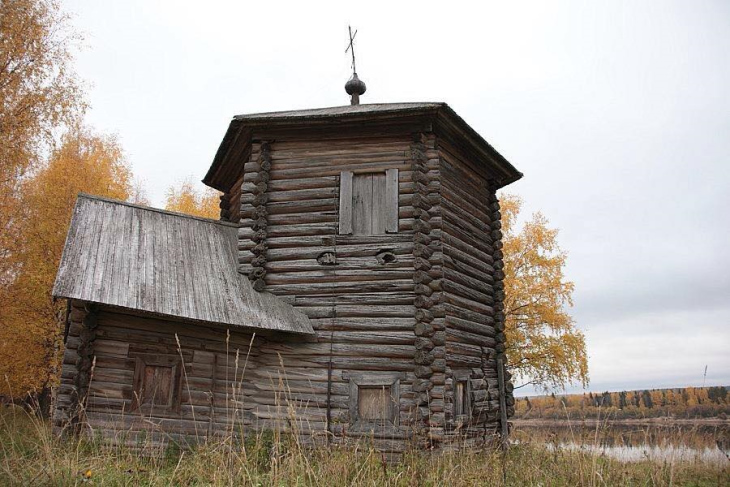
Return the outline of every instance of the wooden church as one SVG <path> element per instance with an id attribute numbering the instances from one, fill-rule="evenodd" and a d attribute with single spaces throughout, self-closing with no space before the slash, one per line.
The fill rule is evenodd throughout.
<path id="1" fill-rule="evenodd" d="M 505 434 L 514 403 L 509 375 L 504 368 L 503 258 L 497 190 L 522 175 L 445 103 L 358 104 L 366 86 L 355 76 L 346 86 L 354 101 L 351 106 L 236 116 L 231 122 L 203 182 L 222 192 L 220 220 L 216 221 L 84 195 L 78 197 L 53 293 L 68 300 L 62 377 L 54 418 L 57 430 L 73 429 L 117 441 L 196 439 L 229 434 L 252 434 L 269 429 L 287 430 L 314 442 L 366 438 L 382 450 L 398 452 L 412 445 L 434 447 L 480 443 Z"/>

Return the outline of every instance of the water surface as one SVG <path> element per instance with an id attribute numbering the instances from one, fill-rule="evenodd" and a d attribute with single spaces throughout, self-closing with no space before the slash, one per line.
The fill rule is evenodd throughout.
<path id="1" fill-rule="evenodd" d="M 634 462 L 648 460 L 671 463 L 676 462 L 690 462 L 720 464 L 730 464 L 730 428 L 727 424 L 709 425 L 645 424 L 647 425 L 598 423 L 594 424 L 562 424 L 558 421 L 537 425 L 524 425 L 517 421 L 512 436 L 513 441 L 520 443 L 543 443 L 550 449 L 558 449 L 589 452 L 627 462 Z"/>

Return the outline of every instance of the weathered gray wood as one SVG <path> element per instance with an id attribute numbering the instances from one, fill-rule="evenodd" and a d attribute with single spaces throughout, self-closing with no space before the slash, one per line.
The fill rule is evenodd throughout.
<path id="1" fill-rule="evenodd" d="M 353 173 L 350 171 L 344 171 L 340 173 L 340 193 L 339 216 L 339 233 L 345 235 L 353 234 Z"/>
<path id="2" fill-rule="evenodd" d="M 373 235 L 372 219 L 373 209 L 373 174 L 358 174 L 353 176 L 352 199 L 352 221 L 353 235 Z"/>
<path id="3" fill-rule="evenodd" d="M 75 208 L 66 244 L 53 291 L 54 296 L 141 310 L 161 315 L 204 322 L 299 333 L 311 333 L 312 329 L 306 317 L 272 295 L 256 293 L 247 280 L 238 274 L 235 255 L 236 227 L 226 223 L 168 212 L 80 194 Z"/>
<path id="4" fill-rule="evenodd" d="M 501 358 L 497 360 L 497 367 L 499 386 L 499 399 L 500 421 L 500 429 L 502 441 L 502 448 L 507 449 L 509 445 L 508 434 L 509 436 L 509 426 L 507 422 L 508 417 L 506 409 L 505 390 L 504 365 Z"/>
<path id="5" fill-rule="evenodd" d="M 236 165 L 241 159 L 241 154 L 250 144 L 254 127 L 264 136 L 279 138 L 283 131 L 291 131 L 292 127 L 302 129 L 314 119 L 318 127 L 326 124 L 330 127 L 329 144 L 334 142 L 333 131 L 343 142 L 357 134 L 381 135 L 404 129 L 403 124 L 410 123 L 410 127 L 430 125 L 432 120 L 436 120 L 439 131 L 447 141 L 464 148 L 472 155 L 470 159 L 484 172 L 492 173 L 502 186 L 520 178 L 521 174 L 478 135 L 446 105 L 441 103 L 376 104 L 340 107 L 238 116 L 233 120 L 210 169 L 204 179 L 206 183 L 225 192 L 232 182 L 232 174 L 236 174 Z M 321 143 L 325 137 L 315 138 Z"/>
<path id="6" fill-rule="evenodd" d="M 238 228 L 200 219 L 189 225 L 163 213 L 154 213 L 154 232 L 126 217 L 123 206 L 108 221 L 94 213 L 85 225 L 99 231 L 91 233 L 72 226 L 77 263 L 85 253 L 107 252 L 111 257 L 91 269 L 88 292 L 101 285 L 103 300 L 118 302 L 126 295 L 134 296 L 136 309 L 190 309 L 202 316 L 229 316 L 241 302 L 262 314 L 247 316 L 250 323 L 267 322 L 269 311 L 255 306 L 275 297 L 308 317 L 315 334 L 305 338 L 283 333 L 266 333 L 251 343 L 251 331 L 232 327 L 230 337 L 221 326 L 171 316 L 150 318 L 103 309 L 95 338 L 96 375 L 90 386 L 89 422 L 104 435 L 121 424 L 120 431 L 190 435 L 268 428 L 299 431 L 304 445 L 326 435 L 335 443 L 343 436 L 370 438 L 376 447 L 399 452 L 412 437 L 443 446 L 456 439 L 465 446 L 495 432 L 500 424 L 496 359 L 504 350 L 502 298 L 504 292 L 498 206 L 493 190 L 503 175 L 492 172 L 494 153 L 476 153 L 462 126 L 436 105 L 427 122 L 403 114 L 382 123 L 332 123 L 335 112 L 346 119 L 350 112 L 333 109 L 316 122 L 285 120 L 275 126 L 238 124 L 223 157 L 228 163 L 214 170 L 214 179 L 227 187 L 220 204 L 222 218 L 238 221 Z M 145 423 L 129 417 L 134 391 L 135 359 L 154 356 L 164 361 L 181 360 L 185 381 L 176 415 L 157 410 Z M 78 307 L 73 308 L 58 404 L 69 407 L 80 340 Z M 273 295 L 243 292 L 206 254 L 211 247 L 223 247 L 232 271 L 244 272 Z M 384 418 L 384 394 L 377 390 L 377 377 L 398 372 L 396 389 L 388 382 L 393 417 L 388 428 L 371 428 Z M 106 289 L 107 276 L 118 274 L 129 285 Z M 353 376 L 360 376 L 364 392 L 361 402 L 351 390 Z M 141 264 L 136 268 L 116 265 L 131 251 Z M 133 236 L 108 243 L 98 233 Z M 448 132 L 442 146 L 435 129 Z M 147 282 L 164 283 L 148 292 Z M 512 398 L 505 397 L 507 416 Z"/>
<path id="7" fill-rule="evenodd" d="M 371 225 L 370 234 L 375 235 L 382 235 L 386 233 L 387 219 L 388 214 L 386 186 L 386 173 L 372 173 L 372 191 L 371 214 Z"/>
<path id="8" fill-rule="evenodd" d="M 399 170 L 395 168 L 386 170 L 385 205 L 385 231 L 388 233 L 398 233 L 398 228 L 399 188 L 398 184 Z"/>

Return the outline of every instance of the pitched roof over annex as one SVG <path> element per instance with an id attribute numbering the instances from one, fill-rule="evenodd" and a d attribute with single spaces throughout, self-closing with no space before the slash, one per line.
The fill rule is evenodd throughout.
<path id="1" fill-rule="evenodd" d="M 239 115 L 233 118 L 215 156 L 214 160 L 203 181 L 207 185 L 224 192 L 228 191 L 231 184 L 237 180 L 241 165 L 240 155 L 244 153 L 256 131 L 262 130 L 322 128 L 333 127 L 342 128 L 344 124 L 350 123 L 363 128 L 370 125 L 383 127 L 388 123 L 412 120 L 430 126 L 436 134 L 449 140 L 474 155 L 475 159 L 488 166 L 495 175 L 495 182 L 498 189 L 521 178 L 522 174 L 444 102 L 424 102 L 417 103 L 362 104 L 326 108 Z"/>
<path id="2" fill-rule="evenodd" d="M 53 291 L 53 297 L 74 299 L 191 321 L 238 326 L 258 330 L 313 334 L 313 329 L 307 317 L 274 295 L 256 292 L 247 278 L 237 272 L 236 251 L 237 225 L 80 194 L 77 200 Z"/>

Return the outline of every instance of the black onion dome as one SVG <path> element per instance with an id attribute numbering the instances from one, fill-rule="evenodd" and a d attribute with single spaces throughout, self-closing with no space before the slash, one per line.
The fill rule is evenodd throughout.
<path id="1" fill-rule="evenodd" d="M 358 78 L 356 72 L 351 79 L 346 83 L 345 88 L 347 94 L 351 95 L 356 94 L 361 95 L 366 92 L 366 86 L 364 82 Z"/>

